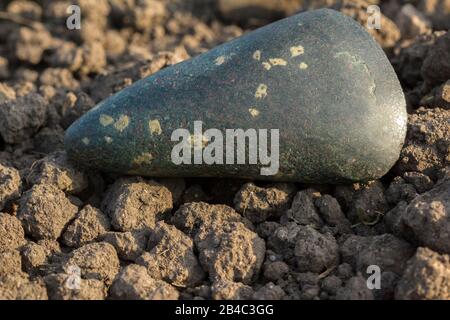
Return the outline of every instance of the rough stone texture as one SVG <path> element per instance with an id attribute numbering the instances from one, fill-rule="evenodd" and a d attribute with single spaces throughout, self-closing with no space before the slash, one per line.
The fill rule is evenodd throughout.
<path id="1" fill-rule="evenodd" d="M 374 299 L 372 290 L 368 289 L 366 281 L 361 275 L 350 278 L 347 282 L 343 288 L 338 289 L 336 296 L 336 300 L 372 300 Z"/>
<path id="2" fill-rule="evenodd" d="M 266 221 L 257 225 L 257 232 L 259 236 L 265 239 L 266 239 L 275 233 L 275 231 L 279 228 L 280 224 L 278 222 L 272 221 Z"/>
<path id="3" fill-rule="evenodd" d="M 78 279 L 77 287 L 73 288 L 70 284 L 72 279 L 70 274 L 61 273 L 49 275 L 44 278 L 47 288 L 49 299 L 54 300 L 104 300 L 107 294 L 106 286 L 102 281 L 94 279 Z"/>
<path id="4" fill-rule="evenodd" d="M 56 152 L 40 160 L 33 165 L 29 174 L 27 177 L 27 181 L 30 185 L 43 183 L 46 184 L 52 184 L 57 186 L 62 190 L 71 193 L 76 194 L 82 191 L 88 187 L 88 178 L 86 174 L 78 169 L 71 163 L 68 160 L 64 152 Z"/>
<path id="5" fill-rule="evenodd" d="M 388 206 L 384 193 L 384 187 L 380 181 L 373 181 L 366 184 L 359 184 L 357 190 L 353 196 L 349 211 L 346 216 L 354 223 L 370 224 L 379 219 L 387 210 Z"/>
<path id="6" fill-rule="evenodd" d="M 272 187 L 266 188 L 262 188 L 257 186 L 252 183 L 246 183 L 239 191 L 236 195 L 234 201 L 236 211 L 237 211 L 254 223 L 258 223 L 264 221 L 269 218 L 278 217 L 288 208 L 292 195 L 295 190 L 295 186 L 288 184 L 278 184 Z"/>
<path id="7" fill-rule="evenodd" d="M 22 271 L 22 266 L 20 253 L 18 250 L 14 249 L 0 249 L 0 276 L 17 273 Z"/>
<path id="8" fill-rule="evenodd" d="M 0 213 L 0 250 L 7 249 L 17 249 L 26 243 L 24 236 L 24 231 L 22 227 L 21 222 L 15 217 L 11 215 L 4 213 Z"/>
<path id="9" fill-rule="evenodd" d="M 46 101 L 38 94 L 32 93 L 23 97 L 19 97 L 15 100 L 9 100 L 0 104 L 0 135 L 6 143 L 19 143 L 28 138 L 37 132 L 39 128 L 43 125 L 46 119 Z"/>
<path id="10" fill-rule="evenodd" d="M 328 268 L 333 267 L 338 264 L 339 257 L 338 254 L 338 246 L 334 237 L 330 234 L 321 234 L 310 226 L 300 226 L 296 238 L 294 253 L 297 260 L 297 266 L 300 272 L 305 272 L 310 271 L 318 273 L 325 272 Z"/>
<path id="11" fill-rule="evenodd" d="M 252 299 L 257 300 L 280 300 L 284 298 L 286 294 L 280 286 L 276 285 L 271 282 L 269 282 L 262 287 L 257 290 L 253 295 Z"/>
<path id="12" fill-rule="evenodd" d="M 97 243 L 87 244 L 71 252 L 71 253 L 68 259 L 64 264 L 65 268 L 69 268 L 73 266 L 81 269 L 81 276 L 85 279 L 96 279 L 102 281 L 107 285 L 111 284 L 114 278 L 119 271 L 119 260 L 116 252 L 113 246 L 105 242 L 99 242 Z"/>
<path id="13" fill-rule="evenodd" d="M 221 279 L 214 282 L 211 287 L 211 292 L 213 300 L 242 300 L 251 299 L 254 293 L 251 287 L 240 282 L 235 282 Z"/>
<path id="14" fill-rule="evenodd" d="M 149 274 L 155 279 L 160 279 L 178 287 L 190 287 L 198 285 L 204 277 L 204 273 L 198 262 L 197 258 L 194 253 L 194 245 L 192 239 L 187 236 L 181 231 L 172 226 L 162 222 L 158 222 L 150 235 L 147 249 L 149 252 L 144 253 L 135 263 L 145 266 Z"/>
<path id="15" fill-rule="evenodd" d="M 425 96 L 420 100 L 420 104 L 427 107 L 440 107 L 449 111 L 450 107 L 450 80 L 448 80 L 441 85 L 434 88 Z"/>
<path id="16" fill-rule="evenodd" d="M 223 205 L 213 205 L 203 202 L 198 202 L 196 203 L 191 203 L 183 204 L 175 213 L 172 218 L 172 222 L 176 227 L 192 237 L 196 235 L 202 227 L 206 229 L 210 227 L 214 224 L 221 225 L 231 222 L 241 222 L 243 217 L 230 207 Z"/>
<path id="17" fill-rule="evenodd" d="M 68 226 L 62 237 L 63 242 L 70 247 L 79 247 L 95 240 L 100 236 L 106 233 L 110 228 L 110 223 L 108 217 L 101 212 L 100 210 L 89 205 L 87 205 L 78 213 L 76 218 Z"/>
<path id="18" fill-rule="evenodd" d="M 135 264 L 132 264 L 123 268 L 116 278 L 110 289 L 111 298 L 115 299 L 138 300 L 174 300 L 178 299 L 179 293 L 175 288 L 163 281 L 153 279 L 147 272 L 146 268 Z"/>
<path id="19" fill-rule="evenodd" d="M 420 172 L 429 176 L 433 179 L 436 179 L 437 172 L 444 167 L 450 165 L 450 142 L 448 138 L 450 135 L 450 124 L 448 120 L 450 117 L 450 110 L 446 110 L 438 108 L 430 109 L 419 108 L 415 113 L 409 115 L 408 128 L 408 133 L 406 139 L 405 146 L 402 150 L 399 161 L 396 166 L 396 171 L 400 173 L 410 171 Z"/>
<path id="20" fill-rule="evenodd" d="M 94 107 L 95 103 L 92 100 L 89 95 L 88 96 L 85 92 L 81 92 L 73 96 L 68 96 L 67 103 L 63 104 L 60 111 L 62 117 L 60 121 L 60 125 L 65 129 L 66 129 L 75 121 L 82 115 L 87 112 Z"/>
<path id="21" fill-rule="evenodd" d="M 224 225 L 213 224 L 209 226 L 203 225 L 194 239 L 199 252 L 200 261 L 203 267 L 209 274 L 211 281 L 219 280 L 223 279 L 248 284 L 256 279 L 264 258 L 265 250 L 265 242 L 255 233 L 246 228 L 244 224 L 237 222 L 231 222 Z"/>
<path id="22" fill-rule="evenodd" d="M 120 259 L 134 261 L 143 253 L 146 248 L 147 244 L 147 237 L 145 232 L 108 232 L 99 238 L 103 241 L 107 242 L 114 246 Z"/>
<path id="23" fill-rule="evenodd" d="M 297 193 L 294 198 L 292 204 L 291 208 L 286 212 L 287 217 L 292 220 L 299 224 L 304 225 L 309 225 L 315 228 L 319 228 L 323 226 L 323 222 L 316 209 L 314 205 L 313 191 L 309 190 L 304 190 Z"/>
<path id="24" fill-rule="evenodd" d="M 418 195 L 415 188 L 412 184 L 406 183 L 402 177 L 399 176 L 394 178 L 385 193 L 386 200 L 391 204 L 394 205 L 403 200 L 409 203 L 412 200 Z"/>
<path id="25" fill-rule="evenodd" d="M 352 235 L 344 242 L 340 248 L 340 252 L 343 262 L 346 262 L 352 265 L 355 269 L 363 274 L 366 274 L 368 265 L 376 265 L 380 267 L 381 271 L 390 271 L 395 273 L 401 275 L 406 265 L 406 261 L 413 255 L 414 251 L 413 247 L 407 242 L 390 234 L 385 234 L 378 236 L 374 236 L 364 237 Z"/>
<path id="26" fill-rule="evenodd" d="M 445 32 L 436 31 L 429 35 L 424 35 L 417 37 L 417 40 L 410 45 L 400 50 L 399 54 L 392 59 L 392 62 L 401 82 L 410 90 L 407 94 L 407 101 L 409 106 L 416 108 L 419 106 L 419 102 L 424 93 L 422 87 L 423 78 L 422 75 L 421 70 L 424 61 L 427 55 L 433 48 L 433 46 L 437 39 Z"/>
<path id="27" fill-rule="evenodd" d="M 403 275 L 399 281 L 395 295 L 397 299 L 417 300 L 422 299 L 429 300 L 433 299 L 446 300 L 450 299 L 450 256 L 446 254 L 441 255 L 427 248 L 418 247 L 415 255 L 408 261 L 407 267 Z"/>
<path id="28" fill-rule="evenodd" d="M 293 222 L 286 223 L 288 224 L 278 226 L 274 231 L 267 239 L 267 245 L 268 249 L 273 250 L 276 255 L 273 256 L 276 261 L 278 255 L 280 256 L 291 265 L 296 265 L 296 258 L 294 252 L 295 247 L 297 242 L 297 235 L 302 227 Z"/>
<path id="29" fill-rule="evenodd" d="M 172 196 L 170 191 L 165 187 L 153 181 L 148 181 L 138 178 L 124 178 L 116 181 L 107 191 L 103 201 L 104 212 L 108 214 L 112 220 L 112 224 L 116 230 L 123 231 L 129 231 L 150 230 L 155 227 L 155 223 L 167 214 L 172 208 Z"/>
<path id="30" fill-rule="evenodd" d="M 29 241 L 22 249 L 22 266 L 24 270 L 30 274 L 38 274 L 46 271 L 46 269 L 50 268 L 49 265 L 51 261 L 52 256 L 61 252 L 60 247 L 58 242 L 49 240 L 42 240 L 37 243 Z"/>
<path id="31" fill-rule="evenodd" d="M 45 285 L 42 279 L 30 280 L 26 273 L 14 273 L 16 274 L 11 274 L 0 276 L 0 300 L 48 300 L 47 291 Z"/>
<path id="32" fill-rule="evenodd" d="M 408 230 L 402 229 L 407 237 L 410 233 L 421 244 L 439 252 L 450 253 L 450 176 L 447 176 L 435 185 L 433 189 L 415 198 L 401 214 L 401 222 Z"/>
<path id="33" fill-rule="evenodd" d="M 341 279 L 337 276 L 334 275 L 330 275 L 322 280 L 321 285 L 321 289 L 329 294 L 333 296 L 336 295 L 337 291 L 341 288 L 343 283 Z"/>
<path id="34" fill-rule="evenodd" d="M 53 185 L 43 184 L 37 184 L 31 189 L 23 194 L 19 202 L 19 206 L 18 217 L 22 222 L 26 233 L 36 239 L 57 239 L 71 219 L 75 217 L 76 213 L 78 212 L 78 208 L 67 198 L 63 192 Z"/>
<path id="35" fill-rule="evenodd" d="M 281 261 L 277 261 L 273 262 L 265 263 L 264 268 L 264 273 L 263 273 L 265 278 L 271 281 L 276 281 L 282 279 L 289 271 L 289 267 L 285 262 Z"/>
<path id="36" fill-rule="evenodd" d="M 351 225 L 342 211 L 341 207 L 336 199 L 329 195 L 325 194 L 315 199 L 314 203 L 318 211 L 320 216 L 328 226 L 335 228 L 340 233 L 351 233 Z"/>

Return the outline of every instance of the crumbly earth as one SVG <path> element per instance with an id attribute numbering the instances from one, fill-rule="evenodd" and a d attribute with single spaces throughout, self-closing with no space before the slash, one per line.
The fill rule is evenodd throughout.
<path id="1" fill-rule="evenodd" d="M 8 0 L 0 2 L 0 189 L 0 299 L 367 299 L 450 299 L 450 31 L 450 1 L 445 1 L 355 0 L 333 1 L 309 0 L 299 1 L 252 0 L 252 8 L 243 10 L 243 1 L 209 0 L 74 1 L 82 10 L 81 29 L 70 30 L 66 27 L 67 1 Z M 354 18 L 364 26 L 370 20 L 366 8 L 373 3 L 381 6 L 381 28 L 369 30 L 386 52 L 399 78 L 407 99 L 408 133 L 397 164 L 380 180 L 346 185 L 309 185 L 218 179 L 154 179 L 85 171 L 69 161 L 63 149 L 64 130 L 103 99 L 141 79 L 169 66 L 192 57 L 255 28 L 298 11 L 330 6 Z M 368 288 L 374 266 L 380 270 L 380 289 Z"/>

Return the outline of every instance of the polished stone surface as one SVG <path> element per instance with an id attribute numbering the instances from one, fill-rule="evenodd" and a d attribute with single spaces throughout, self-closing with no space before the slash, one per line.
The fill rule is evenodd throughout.
<path id="1" fill-rule="evenodd" d="M 65 145 L 69 157 L 81 165 L 104 171 L 159 177 L 235 177 L 255 179 L 297 181 L 316 183 L 334 183 L 370 180 L 384 175 L 396 162 L 405 137 L 407 116 L 404 97 L 400 85 L 392 67 L 381 48 L 362 27 L 350 18 L 332 10 L 322 9 L 300 14 L 278 21 L 215 48 L 194 58 L 170 67 L 139 81 L 102 102 L 72 125 L 66 132 Z M 279 169 L 276 175 L 261 175 L 262 163 L 252 164 L 174 164 L 171 157 L 172 148 L 179 143 L 170 139 L 174 129 L 185 128 L 192 134 L 196 120 L 202 121 L 203 132 L 209 128 L 226 129 L 279 129 Z M 208 141 L 203 137 L 199 149 L 208 147 Z"/>

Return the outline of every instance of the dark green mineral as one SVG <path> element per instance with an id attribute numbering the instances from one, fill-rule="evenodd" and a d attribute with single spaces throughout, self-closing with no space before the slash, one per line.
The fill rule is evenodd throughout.
<path id="1" fill-rule="evenodd" d="M 393 69 L 382 50 L 366 31 L 352 19 L 335 11 L 323 9 L 299 14 L 266 26 L 213 49 L 192 59 L 167 68 L 134 84 L 102 102 L 72 125 L 65 135 L 65 147 L 70 158 L 84 166 L 104 171 L 159 177 L 231 177 L 323 183 L 343 182 L 374 179 L 386 173 L 397 160 L 406 132 L 406 112 L 404 96 Z"/>

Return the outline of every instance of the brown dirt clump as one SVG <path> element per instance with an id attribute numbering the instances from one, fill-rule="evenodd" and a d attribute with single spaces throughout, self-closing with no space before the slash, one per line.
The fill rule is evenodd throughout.
<path id="1" fill-rule="evenodd" d="M 111 284 L 113 280 L 119 271 L 119 260 L 116 252 L 113 246 L 105 242 L 94 243 L 85 245 L 73 251 L 68 258 L 64 265 L 66 269 L 74 266 L 80 268 L 81 272 L 81 277 L 85 279 L 94 279 L 102 281 L 107 285 Z"/>
<path id="2" fill-rule="evenodd" d="M 396 293 L 396 298 L 401 299 L 414 300 L 423 299 L 427 300 L 436 299 L 448 300 L 450 291 L 450 256 L 445 254 L 441 255 L 427 248 L 418 248 L 416 254 L 409 260 L 405 272 L 399 282 Z"/>
<path id="3" fill-rule="evenodd" d="M 407 138 L 398 163 L 396 168 L 397 172 L 414 171 L 423 173 L 436 180 L 439 169 L 444 167 L 450 165 L 450 142 L 448 137 L 450 137 L 450 124 L 448 120 L 450 117 L 450 111 L 438 108 L 430 109 L 421 108 L 409 117 Z"/>
<path id="4" fill-rule="evenodd" d="M 19 202 L 19 206 L 18 217 L 21 221 L 27 234 L 38 240 L 43 239 L 57 239 L 61 234 L 66 226 L 75 216 L 79 209 L 67 198 L 63 192 L 53 185 L 47 184 L 36 184 L 30 190 L 23 194 Z"/>
<path id="5" fill-rule="evenodd" d="M 157 223 L 155 228 L 150 235 L 147 247 L 148 252 L 146 252 L 139 257 L 135 263 L 145 266 L 148 272 L 153 278 L 163 280 L 177 287 L 192 287 L 198 285 L 204 277 L 204 273 L 194 252 L 194 245 L 192 239 L 176 228 L 161 221 Z"/>
<path id="6" fill-rule="evenodd" d="M 122 269 L 122 270 L 118 275 L 111 287 L 110 291 L 112 299 L 141 300 L 156 300 L 177 299 L 179 295 L 178 291 L 175 288 L 161 280 L 155 280 L 149 275 L 145 267 L 133 264 L 132 264 Z"/>
<path id="7" fill-rule="evenodd" d="M 106 233 L 110 228 L 110 223 L 108 218 L 99 210 L 87 204 L 77 215 L 77 216 L 68 226 L 62 237 L 62 241 L 67 245 L 71 247 L 79 247 L 94 241 L 99 237 Z"/>
<path id="8" fill-rule="evenodd" d="M 124 178 L 116 181 L 107 191 L 103 201 L 103 206 L 105 211 L 111 218 L 113 227 L 120 231 L 129 231 L 150 230 L 154 228 L 156 222 L 164 217 L 172 208 L 172 196 L 169 190 L 165 187 L 153 181 L 148 181 L 138 178 Z"/>
<path id="9" fill-rule="evenodd" d="M 14 216 L 10 215 L 6 213 L 0 213 L 0 249 L 4 250 L 5 249 L 17 249 L 26 243 L 24 235 L 24 231 L 22 227 L 21 222 Z"/>

